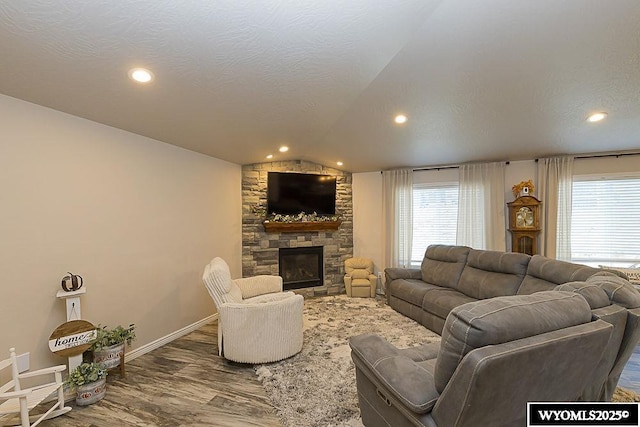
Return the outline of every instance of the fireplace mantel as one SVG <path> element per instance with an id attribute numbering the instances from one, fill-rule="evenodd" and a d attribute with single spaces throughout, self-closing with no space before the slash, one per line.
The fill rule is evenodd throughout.
<path id="1" fill-rule="evenodd" d="M 282 222 L 264 221 L 263 224 L 266 232 L 278 232 L 282 233 L 291 232 L 305 232 L 331 230 L 338 230 L 342 220 L 337 221 L 328 221 L 306 222 Z"/>

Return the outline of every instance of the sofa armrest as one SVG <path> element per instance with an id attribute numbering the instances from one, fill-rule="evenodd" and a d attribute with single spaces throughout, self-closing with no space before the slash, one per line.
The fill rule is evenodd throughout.
<path id="1" fill-rule="evenodd" d="M 385 276 L 385 281 L 387 289 L 391 282 L 397 279 L 422 279 L 422 274 L 420 269 L 394 268 L 387 268 L 384 270 Z"/>
<path id="2" fill-rule="evenodd" d="M 280 301 L 293 297 L 297 294 L 291 291 L 286 291 L 284 292 L 277 292 L 264 294 L 249 298 L 245 299 L 240 303 L 244 306 L 253 306 L 257 304 L 261 304 Z"/>
<path id="3" fill-rule="evenodd" d="M 365 368 L 375 376 L 376 382 L 382 384 L 386 393 L 403 404 L 412 411 L 421 414 L 429 413 L 441 395 L 436 390 L 433 374 L 407 357 L 399 355 L 399 351 L 380 336 L 368 334 L 354 337 L 349 340 L 353 355 L 354 362 L 363 364 Z"/>
<path id="4" fill-rule="evenodd" d="M 242 298 L 245 299 L 260 295 L 269 293 L 282 292 L 283 288 L 283 282 L 281 276 L 261 275 L 251 277 L 234 279 L 234 283 L 240 288 L 242 294 Z"/>
<path id="5" fill-rule="evenodd" d="M 258 297 L 254 298 L 250 302 L 232 303 L 224 303 L 218 309 L 220 322 L 224 325 L 225 337 L 236 339 L 240 337 L 252 337 L 256 332 L 262 333 L 271 325 L 287 325 L 299 321 L 302 326 L 302 315 L 304 298 L 300 295 L 287 292 L 279 294 L 274 294 L 274 298 L 270 300 Z M 251 343 L 251 338 L 246 340 Z"/>
<path id="6" fill-rule="evenodd" d="M 440 348 L 441 343 L 438 341 L 431 343 L 426 343 L 421 345 L 398 350 L 398 354 L 406 357 L 416 362 L 424 361 L 429 360 L 436 359 L 438 355 Z"/>

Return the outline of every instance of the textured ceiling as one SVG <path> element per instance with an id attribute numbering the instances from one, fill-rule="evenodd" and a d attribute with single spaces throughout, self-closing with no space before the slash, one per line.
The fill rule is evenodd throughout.
<path id="1" fill-rule="evenodd" d="M 302 159 L 330 165 L 342 159 L 345 171 L 362 172 L 405 166 L 441 165 L 483 160 L 515 160 L 555 154 L 640 150 L 640 1 L 636 0 L 426 0 L 384 1 L 358 0 L 288 1 L 228 0 L 206 1 L 140 0 L 127 2 L 72 0 L 4 0 L 0 2 L 0 93 L 15 97 L 239 164 L 263 162 L 270 152 L 278 159 Z M 149 67 L 157 78 L 149 86 L 137 86 L 126 77 L 133 66 Z M 589 112 L 607 110 L 609 118 L 598 125 L 584 122 Z M 401 111 L 410 118 L 404 126 L 394 125 L 391 117 Z M 276 152 L 282 143 L 292 147 L 286 155 Z"/>

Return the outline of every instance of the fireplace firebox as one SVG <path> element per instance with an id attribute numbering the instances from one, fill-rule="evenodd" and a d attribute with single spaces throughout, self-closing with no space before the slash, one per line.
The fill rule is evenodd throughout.
<path id="1" fill-rule="evenodd" d="M 285 248 L 279 248 L 279 274 L 283 279 L 283 289 L 286 290 L 310 287 L 323 286 L 324 278 L 323 255 L 323 246 L 313 246 L 311 247 Z"/>

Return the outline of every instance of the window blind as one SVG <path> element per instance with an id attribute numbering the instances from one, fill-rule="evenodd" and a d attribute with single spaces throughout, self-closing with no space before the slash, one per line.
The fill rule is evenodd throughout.
<path id="1" fill-rule="evenodd" d="M 432 244 L 445 244 L 456 245 L 456 239 L 458 202 L 458 183 L 418 184 L 413 185 L 413 235 L 411 257 L 411 264 L 416 267 L 421 264 L 427 247 Z"/>
<path id="2" fill-rule="evenodd" d="M 572 261 L 595 266 L 603 264 L 622 266 L 640 263 L 640 178 L 582 178 L 574 177 L 572 200 L 571 233 L 571 255 Z"/>

